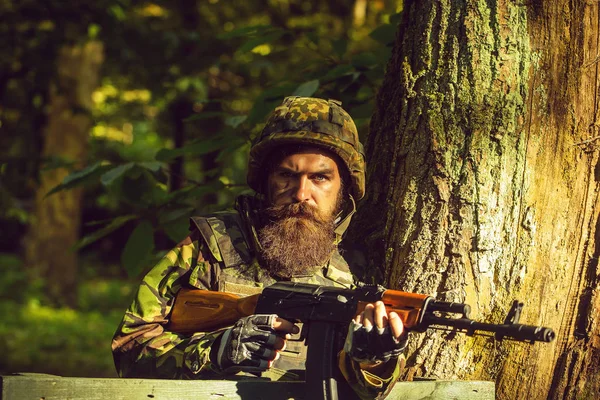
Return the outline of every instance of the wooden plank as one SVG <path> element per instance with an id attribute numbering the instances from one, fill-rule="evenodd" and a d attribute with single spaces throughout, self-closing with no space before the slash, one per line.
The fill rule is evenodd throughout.
<path id="1" fill-rule="evenodd" d="M 234 381 L 194 381 L 139 379 L 75 378 L 26 373 L 1 377 L 1 400 L 173 400 L 250 400 L 277 400 L 281 399 L 300 400 L 304 399 L 304 384 L 300 382 L 268 382 L 257 379 Z M 398 382 L 389 396 L 389 400 L 492 400 L 496 397 L 494 383 L 485 381 L 433 381 Z"/>

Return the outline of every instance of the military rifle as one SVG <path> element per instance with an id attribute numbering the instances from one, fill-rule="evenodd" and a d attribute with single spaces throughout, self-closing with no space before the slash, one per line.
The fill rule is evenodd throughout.
<path id="1" fill-rule="evenodd" d="M 503 324 L 495 324 L 475 321 L 469 318 L 470 308 L 469 304 L 439 301 L 427 295 L 385 289 L 377 285 L 361 285 L 355 289 L 350 289 L 289 282 L 278 282 L 263 289 L 262 293 L 246 297 L 241 297 L 229 293 L 192 289 L 182 289 L 178 294 L 172 310 L 168 329 L 182 333 L 207 332 L 232 325 L 240 318 L 254 314 L 275 314 L 292 322 L 304 322 L 302 336 L 308 347 L 306 365 L 306 381 L 309 392 L 307 398 L 322 399 L 338 399 L 337 362 L 337 353 L 340 349 L 336 339 L 341 330 L 345 331 L 351 319 L 363 311 L 367 304 L 382 300 L 388 312 L 394 311 L 400 316 L 407 331 L 422 332 L 428 329 L 441 329 L 462 332 L 468 335 L 492 333 L 497 340 L 507 339 L 532 343 L 537 342 L 550 342 L 556 337 L 552 328 L 519 324 L 523 304 L 515 300 Z"/>

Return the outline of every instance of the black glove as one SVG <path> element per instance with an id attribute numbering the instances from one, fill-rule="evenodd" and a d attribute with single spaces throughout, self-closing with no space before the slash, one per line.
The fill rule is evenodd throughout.
<path id="1" fill-rule="evenodd" d="M 393 358 L 397 358 L 404 350 L 407 344 L 407 335 L 403 334 L 398 340 L 394 337 L 389 326 L 382 328 L 371 326 L 367 328 L 363 325 L 352 320 L 350 323 L 344 347 L 346 354 L 356 361 L 362 363 L 375 363 L 386 362 Z"/>
<path id="2" fill-rule="evenodd" d="M 242 318 L 236 322 L 234 326 L 226 330 L 220 337 L 220 342 L 215 344 L 211 352 L 211 361 L 223 371 L 234 372 L 242 370 L 250 372 L 260 372 L 269 368 L 277 353 L 274 346 L 281 343 L 282 337 L 276 334 L 273 325 L 277 314 L 263 315 L 258 314 Z"/>

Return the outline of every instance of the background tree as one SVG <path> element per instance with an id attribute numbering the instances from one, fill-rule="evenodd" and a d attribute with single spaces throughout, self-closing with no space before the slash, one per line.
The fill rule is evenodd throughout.
<path id="1" fill-rule="evenodd" d="M 494 379 L 499 399 L 596 398 L 600 393 L 600 353 L 598 252 L 599 110 L 600 3 L 587 1 L 466 2 L 407 0 L 392 56 L 378 99 L 366 147 L 369 168 L 367 196 L 351 232 L 355 245 L 371 249 L 361 271 L 367 277 L 376 271 L 389 287 L 432 294 L 443 300 L 470 302 L 475 317 L 500 323 L 513 298 L 525 301 L 523 321 L 553 327 L 559 336 L 552 344 L 529 345 L 497 342 L 487 338 L 451 338 L 452 334 L 431 332 L 412 336 L 405 379 L 420 376 L 455 379 Z"/>
<path id="2" fill-rule="evenodd" d="M 81 217 L 81 206 L 82 192 L 81 188 L 72 191 L 62 192 L 53 197 L 46 198 L 46 194 L 54 187 L 60 184 L 69 173 L 63 167 L 40 172 L 40 181 L 35 198 L 35 208 L 27 238 L 26 257 L 25 262 L 32 277 L 40 278 L 46 281 L 48 297 L 55 302 L 75 306 L 76 302 L 76 284 L 78 263 L 77 253 L 71 250 L 72 244 L 78 240 Z M 99 72 L 103 59 L 103 47 L 101 43 L 92 41 L 83 44 L 65 45 L 59 51 L 56 61 L 56 76 L 49 89 L 47 119 L 43 132 L 43 147 L 41 156 L 47 159 L 58 158 L 71 165 L 80 165 L 85 160 L 88 149 L 88 138 L 91 125 L 92 92 L 96 89 L 99 79 Z"/>

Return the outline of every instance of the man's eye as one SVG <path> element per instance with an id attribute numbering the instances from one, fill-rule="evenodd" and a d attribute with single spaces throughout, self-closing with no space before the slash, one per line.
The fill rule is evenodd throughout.
<path id="1" fill-rule="evenodd" d="M 320 182 L 328 180 L 326 179 L 328 178 L 324 175 L 315 175 L 313 178 L 313 180 L 318 181 Z"/>
<path id="2" fill-rule="evenodd" d="M 281 171 L 279 174 L 280 177 L 284 178 L 288 178 L 292 177 L 292 173 L 288 171 Z"/>

